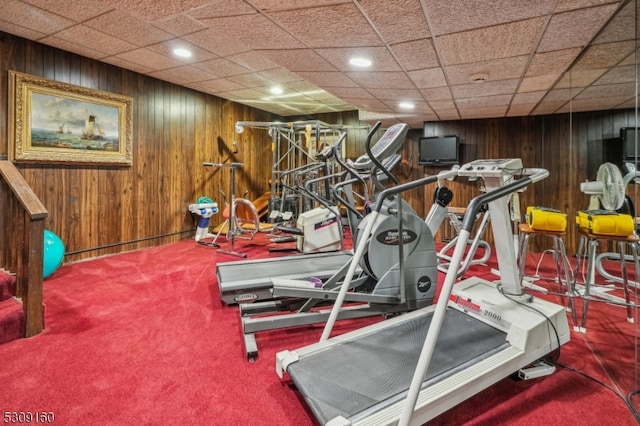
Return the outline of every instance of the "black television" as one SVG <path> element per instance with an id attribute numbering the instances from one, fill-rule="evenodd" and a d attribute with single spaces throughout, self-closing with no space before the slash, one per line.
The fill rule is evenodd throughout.
<path id="1" fill-rule="evenodd" d="M 620 137 L 622 141 L 623 157 L 623 162 L 628 163 L 636 163 L 640 156 L 640 139 L 638 139 L 640 136 L 640 128 L 630 127 L 624 127 L 620 129 Z"/>
<path id="2" fill-rule="evenodd" d="M 421 137 L 419 140 L 419 155 L 418 164 L 430 166 L 446 166 L 459 164 L 459 135 L 449 135 L 447 136 L 439 136 Z"/>

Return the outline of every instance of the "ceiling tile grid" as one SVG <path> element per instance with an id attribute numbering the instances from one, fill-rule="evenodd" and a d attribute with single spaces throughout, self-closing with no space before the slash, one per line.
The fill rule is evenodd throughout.
<path id="1" fill-rule="evenodd" d="M 629 104 L 628 87 L 636 44 L 633 2 L 610 0 L 429 0 L 101 0 L 5 0 L 0 26 L 3 31 L 213 95 L 286 116 L 358 109 L 361 117 L 383 117 L 385 122 L 405 122 L 421 127 L 421 121 L 495 117 L 564 112 L 573 96 L 574 109 L 622 108 Z M 356 55 L 372 60 L 371 68 L 358 69 L 348 61 Z M 193 56 L 180 59 L 172 54 L 175 48 L 189 48 Z M 400 101 L 413 101 L 413 109 L 401 110 Z M 273 84 L 284 90 L 280 95 L 270 94 Z"/>

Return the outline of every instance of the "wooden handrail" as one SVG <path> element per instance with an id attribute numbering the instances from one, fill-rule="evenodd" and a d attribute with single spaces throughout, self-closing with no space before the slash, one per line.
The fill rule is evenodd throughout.
<path id="1" fill-rule="evenodd" d="M 25 335 L 29 337 L 40 333 L 44 326 L 43 303 L 43 260 L 45 220 L 49 213 L 12 162 L 4 160 L 0 162 L 0 175 L 2 179 L 0 190 L 3 203 L 8 208 L 3 208 L 1 221 L 3 233 L 0 243 L 3 267 L 16 272 L 16 296 L 22 298 L 26 324 Z M 16 223 L 23 224 L 22 233 L 9 232 L 15 230 L 8 225 Z M 18 256 L 10 255 L 9 250 L 13 250 Z"/>
<path id="2" fill-rule="evenodd" d="M 44 206 L 12 162 L 4 160 L 5 161 L 0 161 L 0 174 L 23 207 L 29 216 L 31 220 L 35 220 L 44 219 L 48 216 L 48 212 Z"/>

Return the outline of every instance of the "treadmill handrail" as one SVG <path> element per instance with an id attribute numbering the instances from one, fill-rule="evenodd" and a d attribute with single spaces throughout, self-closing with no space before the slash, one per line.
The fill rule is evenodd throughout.
<path id="1" fill-rule="evenodd" d="M 431 363 L 431 360 L 442 325 L 454 283 L 457 277 L 457 272 L 466 249 L 471 229 L 469 222 L 473 223 L 476 214 L 483 204 L 496 200 L 547 177 L 550 173 L 545 169 L 522 169 L 520 175 L 525 175 L 526 177 L 516 180 L 497 189 L 480 195 L 474 198 L 469 205 L 463 221 L 463 228 L 460 232 L 449 267 L 436 306 L 412 379 L 407 395 L 407 401 L 401 412 L 399 422 L 400 426 L 408 425 L 412 417 L 425 375 Z"/>

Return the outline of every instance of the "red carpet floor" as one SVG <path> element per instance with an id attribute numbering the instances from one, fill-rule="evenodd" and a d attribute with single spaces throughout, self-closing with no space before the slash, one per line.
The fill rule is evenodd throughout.
<path id="1" fill-rule="evenodd" d="M 197 425 L 313 425 L 314 421 L 290 383 L 279 379 L 274 370 L 275 352 L 299 347 L 318 340 L 322 329 L 318 326 L 266 332 L 258 335 L 260 355 L 255 363 L 245 361 L 237 308 L 221 305 L 215 274 L 216 263 L 235 259 L 189 240 L 174 244 L 62 266 L 45 282 L 46 328 L 41 335 L 0 345 L 0 411 L 5 412 L 52 412 L 59 425 L 161 425 L 174 424 Z M 625 394 L 637 387 L 635 324 L 627 324 L 621 309 L 594 303 L 590 311 L 590 328 L 586 334 L 573 333 L 571 342 L 563 347 L 560 362 L 587 374 L 604 384 L 562 367 L 552 376 L 525 382 L 506 379 L 432 421 L 431 425 L 633 425 L 637 423 L 622 399 L 606 386 Z M 265 246 L 250 244 L 239 249 L 248 251 L 251 259 L 268 255 Z M 355 321 L 339 326 L 336 332 L 341 333 L 359 324 Z M 474 267 L 470 272 L 490 275 L 488 267 Z"/>

